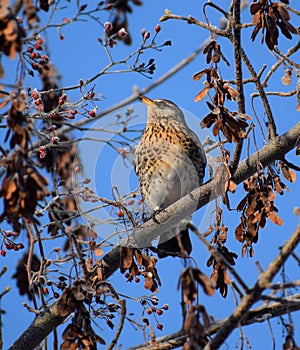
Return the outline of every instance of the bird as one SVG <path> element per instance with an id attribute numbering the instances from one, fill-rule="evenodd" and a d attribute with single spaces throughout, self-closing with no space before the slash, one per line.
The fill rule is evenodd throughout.
<path id="1" fill-rule="evenodd" d="M 141 195 L 154 212 L 154 214 L 166 208 L 195 189 L 202 185 L 205 174 L 205 169 L 207 161 L 204 149 L 199 139 L 196 135 L 188 126 L 185 120 L 184 114 L 180 108 L 170 100 L 164 99 L 154 99 L 141 95 L 140 99 L 147 107 L 147 122 L 139 143 L 136 147 L 135 154 L 135 171 L 139 179 Z M 177 234 L 178 228 L 174 228 L 168 232 L 162 232 L 160 236 L 157 248 L 158 257 L 163 258 L 169 256 L 183 256 L 190 255 L 192 250 L 192 246 L 188 231 L 187 224 L 185 224 L 185 228 L 181 226 L 179 235 L 181 244 L 179 242 Z"/>

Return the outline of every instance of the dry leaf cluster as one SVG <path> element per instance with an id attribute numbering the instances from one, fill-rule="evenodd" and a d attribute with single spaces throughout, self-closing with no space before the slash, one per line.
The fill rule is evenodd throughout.
<path id="1" fill-rule="evenodd" d="M 4 212 L 1 214 L 0 221 L 3 221 L 5 217 L 16 232 L 20 232 L 21 226 L 19 219 L 23 218 L 36 221 L 34 216 L 37 203 L 50 193 L 47 188 L 48 183 L 47 179 L 39 173 L 27 156 L 17 151 L 7 160 L 6 169 L 7 167 L 6 174 L 2 182 L 2 185 L 0 193 L 0 197 L 3 197 L 4 203 Z"/>
<path id="2" fill-rule="evenodd" d="M 184 328 L 187 335 L 187 339 L 185 343 L 182 348 L 182 350 L 201 350 L 207 343 L 209 339 L 206 334 L 206 330 L 211 324 L 208 316 L 204 306 L 200 305 L 195 306 L 190 306 L 187 317 L 184 323 Z M 200 321 L 200 315 L 203 320 L 203 325 Z"/>
<path id="3" fill-rule="evenodd" d="M 201 128 L 209 128 L 213 125 L 212 131 L 215 137 L 221 131 L 225 137 L 230 142 L 238 142 L 244 137 L 246 128 L 248 124 L 246 120 L 251 118 L 249 116 L 232 111 L 232 113 L 224 104 L 226 99 L 234 101 L 237 95 L 237 91 L 230 87 L 228 83 L 223 81 L 216 68 L 207 68 L 194 74 L 193 79 L 195 80 L 199 80 L 206 75 L 206 80 L 204 89 L 199 92 L 195 98 L 196 103 L 204 98 L 205 98 L 212 88 L 214 91 L 214 95 L 211 99 L 212 103 L 207 101 L 207 105 L 211 112 L 203 118 L 200 124 Z"/>
<path id="4" fill-rule="evenodd" d="M 16 55 L 16 53 L 20 53 L 22 49 L 22 40 L 25 36 L 25 32 L 21 25 L 18 21 L 16 17 L 12 12 L 9 6 L 10 1 L 6 0 L 1 1 L 0 12 L 0 50 L 6 55 L 13 59 Z"/>
<path id="5" fill-rule="evenodd" d="M 289 22 L 290 18 L 290 15 L 287 9 L 284 8 L 280 2 L 271 2 L 267 0 L 261 0 L 253 2 L 250 5 L 250 12 L 253 17 L 252 22 L 256 25 L 252 33 L 251 38 L 253 42 L 257 35 L 260 30 L 262 31 L 262 42 L 265 41 L 269 49 L 272 50 L 278 45 L 279 32 L 278 27 L 282 33 L 287 39 L 292 39 L 292 34 L 298 34 L 298 30 Z M 287 0 L 283 1 L 283 0 L 281 2 L 286 4 L 290 3 Z"/>
<path id="6" fill-rule="evenodd" d="M 237 206 L 237 210 L 242 212 L 241 221 L 235 230 L 235 238 L 243 244 L 243 257 L 249 249 L 250 256 L 254 255 L 253 243 L 257 243 L 259 228 L 264 228 L 268 219 L 275 224 L 279 225 L 283 225 L 283 221 L 277 214 L 278 210 L 274 203 L 276 196 L 275 192 L 281 195 L 283 194 L 283 190 L 288 190 L 287 186 L 281 181 L 279 176 L 270 169 L 265 177 L 264 172 L 259 172 L 244 182 L 244 188 L 247 193 Z M 284 177 L 290 182 L 294 182 L 296 178 L 295 174 L 287 165 L 280 161 L 280 168 Z"/>
<path id="7" fill-rule="evenodd" d="M 145 254 L 141 252 L 141 250 L 135 248 L 121 247 L 120 256 L 120 269 L 121 273 L 125 273 L 128 269 L 128 273 L 125 275 L 128 281 L 132 281 L 137 276 L 141 275 L 145 278 L 144 287 L 152 292 L 158 292 L 158 287 L 160 284 L 160 280 L 157 271 L 156 266 L 155 268 L 157 259 L 153 256 L 150 257 Z"/>

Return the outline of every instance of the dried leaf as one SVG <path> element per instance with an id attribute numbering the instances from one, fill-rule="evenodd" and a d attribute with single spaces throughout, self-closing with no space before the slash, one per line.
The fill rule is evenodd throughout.
<path id="1" fill-rule="evenodd" d="M 269 212 L 268 214 L 268 218 L 269 218 L 272 223 L 273 221 L 273 223 L 278 225 L 281 226 L 284 224 L 282 220 L 276 213 L 272 211 L 273 212 Z"/>
<path id="2" fill-rule="evenodd" d="M 198 102 L 204 98 L 205 98 L 208 92 L 211 87 L 211 84 L 206 84 L 206 86 L 195 96 L 194 101 L 197 102 Z"/>
<path id="3" fill-rule="evenodd" d="M 133 261 L 133 248 L 121 247 L 120 252 L 120 269 L 121 273 L 124 273 L 131 265 Z"/>
<path id="4" fill-rule="evenodd" d="M 208 229 L 203 235 L 205 237 L 209 236 L 214 230 L 214 228 L 211 224 Z"/>
<path id="5" fill-rule="evenodd" d="M 100 257 L 101 256 L 104 254 L 103 250 L 100 248 L 98 247 L 93 250 L 93 251 L 95 255 L 96 256 Z"/>

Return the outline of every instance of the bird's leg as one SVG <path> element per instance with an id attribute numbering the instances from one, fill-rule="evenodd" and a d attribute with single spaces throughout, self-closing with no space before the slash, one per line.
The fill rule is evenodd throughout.
<path id="1" fill-rule="evenodd" d="M 158 209 L 154 210 L 154 211 L 151 217 L 156 224 L 160 224 L 158 220 L 156 219 L 156 215 L 157 215 L 163 211 L 165 209 Z"/>

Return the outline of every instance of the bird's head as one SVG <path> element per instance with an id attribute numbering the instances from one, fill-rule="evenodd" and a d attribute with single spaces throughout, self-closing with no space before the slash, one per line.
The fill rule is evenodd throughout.
<path id="1" fill-rule="evenodd" d="M 141 94 L 140 98 L 143 103 L 147 105 L 148 111 L 148 119 L 170 118 L 174 119 L 178 121 L 185 122 L 184 114 L 181 110 L 176 104 L 171 101 L 164 99 L 155 99 L 153 100 Z"/>

